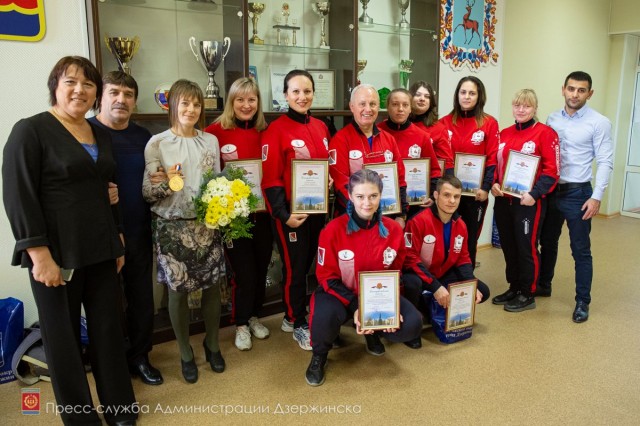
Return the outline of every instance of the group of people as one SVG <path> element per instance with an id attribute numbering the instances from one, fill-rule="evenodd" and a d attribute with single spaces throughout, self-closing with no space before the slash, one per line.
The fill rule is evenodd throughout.
<path id="1" fill-rule="evenodd" d="M 452 112 L 439 120 L 435 92 L 429 84 L 419 80 L 409 90 L 395 89 L 387 96 L 388 118 L 377 125 L 381 99 L 373 86 L 363 83 L 352 90 L 349 104 L 353 120 L 332 136 L 324 122 L 310 115 L 315 91 L 313 76 L 301 69 L 286 74 L 283 91 L 289 110 L 267 126 L 256 81 L 242 77 L 231 84 L 223 113 L 206 127 L 203 94 L 198 85 L 188 80 L 176 80 L 169 92 L 169 129 L 156 135 L 130 121 L 139 91 L 134 78 L 119 71 L 102 76 L 87 59 L 75 56 L 62 58 L 49 74 L 50 110 L 17 122 L 4 148 L 3 177 L 4 203 L 16 241 L 12 264 L 28 268 L 56 399 L 60 405 L 93 407 L 79 346 L 80 308 L 84 305 L 90 342 L 89 354 L 99 396 L 104 407 L 134 407 L 135 399 L 129 373 L 151 386 L 163 383 L 162 375 L 149 361 L 153 323 L 152 264 L 156 256 L 159 283 L 166 285 L 170 318 L 179 349 L 183 378 L 190 384 L 199 380 L 194 350 L 189 343 L 188 294 L 198 291 L 206 331 L 203 346 L 205 357 L 214 373 L 226 370 L 219 343 L 220 284 L 227 274 L 232 276 L 235 346 L 240 350 L 252 349 L 252 338 L 265 339 L 271 332 L 258 319 L 265 296 L 266 277 L 274 238 L 283 263 L 282 299 L 285 311 L 280 330 L 290 332 L 300 347 L 313 353 L 305 375 L 307 383 L 315 387 L 324 383 L 328 352 L 340 342 L 340 327 L 351 318 L 358 334 L 364 335 L 366 351 L 378 357 L 386 352 L 380 336 L 415 349 L 421 348 L 422 293 L 429 290 L 444 309 L 449 305 L 449 284 L 475 278 L 476 251 L 490 192 L 496 197 L 495 215 L 506 263 L 507 291 L 491 299 L 513 313 L 535 308 L 535 296 L 549 296 L 563 220 L 567 220 L 576 267 L 576 306 L 572 320 L 583 323 L 588 317 L 592 268 L 589 244 L 590 219 L 597 213 L 611 168 L 610 122 L 585 104 L 592 94 L 590 77 L 581 71 L 570 74 L 562 87 L 566 107 L 549 117 L 548 126 L 536 121 L 537 99 L 532 89 L 519 90 L 512 102 L 515 124 L 500 133 L 496 119 L 484 112 L 487 91 L 477 77 L 463 77 L 456 87 Z M 268 212 L 251 213 L 253 238 L 240 238 L 224 245 L 220 234 L 197 221 L 194 203 L 206 172 L 219 173 L 226 163 L 245 159 L 262 159 L 262 190 Z M 377 331 L 363 330 L 358 311 L 358 272 L 401 270 L 400 326 Z M 292 163 L 294 159 L 329 161 L 329 185 L 336 195 L 334 215 L 291 213 Z M 518 198 L 500 191 L 507 160 L 511 150 L 541 157 L 532 190 Z M 429 158 L 431 195 L 421 206 L 408 206 L 403 159 Z M 397 162 L 401 213 L 387 216 L 381 211 L 382 178 L 365 164 Z M 463 195 L 461 181 L 453 175 L 457 153 L 484 155 L 486 160 L 481 187 L 471 196 Z M 135 409 L 104 411 L 108 424 L 136 424 Z M 63 422 L 100 424 L 95 410 L 62 413 Z M 316 287 L 307 310 L 307 276 L 315 260 Z M 488 286 L 478 279 L 476 303 L 488 300 Z M 120 278 L 123 282 L 126 340 L 122 332 Z M 597 160 L 596 187 L 591 189 L 591 161 Z M 100 109 L 95 118 L 84 119 L 91 109 Z M 74 272 L 63 280 L 62 269 Z"/>

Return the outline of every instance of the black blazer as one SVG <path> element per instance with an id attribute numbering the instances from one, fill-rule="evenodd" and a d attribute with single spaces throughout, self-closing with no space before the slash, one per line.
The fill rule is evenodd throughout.
<path id="1" fill-rule="evenodd" d="M 3 184 L 3 201 L 16 242 L 11 265 L 33 266 L 26 249 L 39 246 L 48 246 L 55 261 L 63 268 L 77 268 L 116 258 L 125 253 L 118 234 L 121 232 L 119 207 L 110 205 L 108 193 L 108 181 L 115 182 L 116 165 L 113 157 L 110 134 L 92 124 L 92 128 L 99 150 L 98 161 L 94 162 L 90 155 L 51 113 L 44 112 L 15 123 L 4 148 L 2 172 Z"/>

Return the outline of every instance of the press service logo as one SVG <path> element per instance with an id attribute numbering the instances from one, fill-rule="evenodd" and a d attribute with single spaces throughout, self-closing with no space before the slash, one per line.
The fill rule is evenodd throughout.
<path id="1" fill-rule="evenodd" d="M 23 388 L 21 401 L 22 413 L 24 415 L 40 415 L 40 388 Z"/>

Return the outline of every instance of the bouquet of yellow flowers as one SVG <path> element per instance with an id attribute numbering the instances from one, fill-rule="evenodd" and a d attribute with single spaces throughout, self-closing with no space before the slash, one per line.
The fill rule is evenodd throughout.
<path id="1" fill-rule="evenodd" d="M 216 176 L 212 170 L 203 175 L 203 183 L 200 190 L 200 195 L 194 199 L 196 210 L 197 220 L 210 229 L 216 229 L 221 231 L 224 242 L 239 238 L 253 236 L 249 231 L 253 225 L 248 218 L 250 212 L 254 211 L 258 201 L 257 197 L 252 193 L 250 185 L 243 176 L 242 170 L 231 166 L 225 168 L 222 174 Z"/>

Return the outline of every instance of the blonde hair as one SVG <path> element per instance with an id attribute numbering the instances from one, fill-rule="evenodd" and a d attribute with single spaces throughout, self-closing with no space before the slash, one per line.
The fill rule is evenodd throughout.
<path id="1" fill-rule="evenodd" d="M 222 113 L 215 121 L 220 123 L 223 129 L 232 129 L 236 127 L 235 118 L 235 114 L 233 105 L 236 98 L 241 96 L 254 95 L 257 97 L 257 110 L 254 116 L 255 120 L 255 129 L 260 132 L 266 128 L 266 122 L 263 114 L 261 97 L 258 85 L 253 78 L 243 77 L 234 81 L 229 89 L 226 104 Z"/>
<path id="2" fill-rule="evenodd" d="M 204 97 L 203 92 L 197 84 L 191 81 L 184 79 L 180 79 L 171 86 L 168 97 L 169 97 L 169 118 L 170 126 L 173 127 L 178 121 L 178 106 L 183 98 L 188 100 L 195 99 L 200 103 L 201 107 L 200 116 L 197 123 L 200 130 L 204 130 L 205 124 Z"/>
<path id="3" fill-rule="evenodd" d="M 538 100 L 536 93 L 533 89 L 522 89 L 517 91 L 514 96 L 512 102 L 513 106 L 517 105 L 521 105 L 530 106 L 537 110 L 533 118 L 537 121 L 539 121 L 537 116 Z"/>

